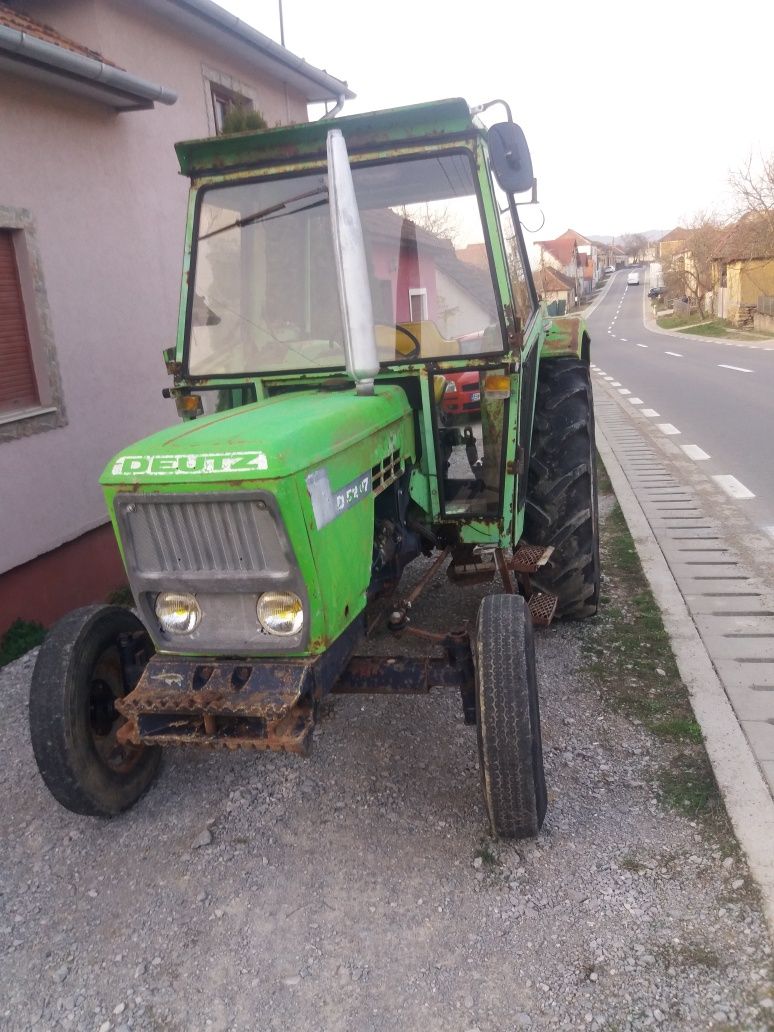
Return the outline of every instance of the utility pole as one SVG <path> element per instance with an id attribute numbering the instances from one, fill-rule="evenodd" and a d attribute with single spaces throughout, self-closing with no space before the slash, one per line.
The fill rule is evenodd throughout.
<path id="1" fill-rule="evenodd" d="M 282 0 L 278 0 L 279 13 L 280 29 L 280 35 L 281 45 L 285 47 L 284 26 Z"/>

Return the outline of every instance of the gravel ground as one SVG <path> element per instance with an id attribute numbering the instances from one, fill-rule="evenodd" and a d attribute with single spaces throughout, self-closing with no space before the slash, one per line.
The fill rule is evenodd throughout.
<path id="1" fill-rule="evenodd" d="M 27 732 L 26 700 L 34 653 L 0 671 L 4 716 L 0 731 L 0 776 L 5 804 L 0 862 L 0 1025 L 1 1029 L 146 1030 L 464 1030 L 569 1029 L 761 1030 L 774 1028 L 771 952 L 757 898 L 735 844 L 726 834 L 666 810 L 659 801 L 655 779 L 664 746 L 627 718 L 606 709 L 594 684 L 580 672 L 590 627 L 570 623 L 537 634 L 550 814 L 539 839 L 517 845 L 494 843 L 488 836 L 479 784 L 475 729 L 463 725 L 460 703 L 452 692 L 401 698 L 336 698 L 328 707 L 309 761 L 280 755 L 170 752 L 157 784 L 131 812 L 110 822 L 75 817 L 54 804 L 37 775 Z M 480 593 L 461 593 L 442 581 L 429 591 L 430 627 L 449 613 L 472 621 Z"/>

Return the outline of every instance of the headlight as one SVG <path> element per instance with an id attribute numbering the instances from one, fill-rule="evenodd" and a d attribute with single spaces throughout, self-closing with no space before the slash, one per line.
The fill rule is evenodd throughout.
<path id="1" fill-rule="evenodd" d="M 257 607 L 257 614 L 260 624 L 267 632 L 277 635 L 291 635 L 297 633 L 303 625 L 303 605 L 301 600 L 295 593 L 280 591 L 270 591 L 262 594 L 258 600 Z"/>
<path id="2" fill-rule="evenodd" d="M 190 634 L 195 630 L 201 619 L 201 610 L 195 597 L 191 594 L 174 592 L 167 592 L 157 595 L 155 603 L 155 613 L 163 630 L 171 634 Z"/>

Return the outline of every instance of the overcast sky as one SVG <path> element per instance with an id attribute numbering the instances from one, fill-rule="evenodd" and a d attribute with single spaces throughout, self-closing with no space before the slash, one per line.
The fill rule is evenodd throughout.
<path id="1" fill-rule="evenodd" d="M 456 96 L 474 104 L 498 97 L 508 100 L 530 143 L 541 208 L 521 208 L 525 229 L 539 229 L 538 238 L 551 238 L 569 227 L 591 236 L 673 228 L 703 210 L 722 210 L 729 205 L 728 176 L 751 156 L 774 153 L 772 100 L 774 0 L 648 0 L 535 0 L 531 2 L 482 0 L 464 5 L 434 0 L 328 0 L 283 0 L 285 46 L 300 57 L 346 81 L 358 97 L 344 106 L 344 114 Z M 278 0 L 219 0 L 224 7 L 279 42 Z"/>

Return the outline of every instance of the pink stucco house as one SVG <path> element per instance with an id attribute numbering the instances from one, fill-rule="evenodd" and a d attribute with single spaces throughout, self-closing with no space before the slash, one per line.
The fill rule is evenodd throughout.
<path id="1" fill-rule="evenodd" d="M 228 107 L 242 103 L 258 108 L 270 124 L 307 120 L 309 104 L 335 104 L 352 95 L 344 82 L 310 65 L 208 0 L 8 0 L 0 3 L 0 635 L 17 616 L 49 623 L 73 606 L 103 599 L 124 577 L 106 517 L 97 478 L 116 449 L 177 420 L 173 406 L 160 395 L 167 380 L 161 353 L 174 342 L 188 182 L 178 175 L 173 142 L 217 133 Z"/>

